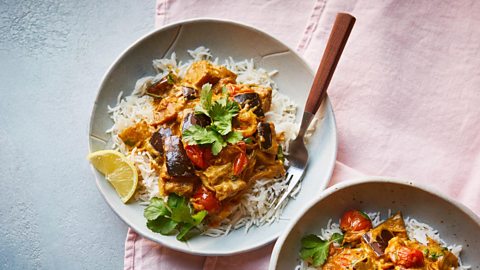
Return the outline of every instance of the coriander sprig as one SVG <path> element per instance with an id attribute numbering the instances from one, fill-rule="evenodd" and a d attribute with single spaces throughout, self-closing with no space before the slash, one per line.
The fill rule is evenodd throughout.
<path id="1" fill-rule="evenodd" d="M 195 229 L 204 219 L 208 212 L 203 210 L 194 214 L 192 209 L 185 197 L 181 197 L 173 193 L 170 194 L 166 203 L 161 199 L 156 197 L 152 198 L 149 205 L 144 209 L 144 215 L 147 220 L 147 227 L 154 232 L 160 233 L 164 235 L 168 235 L 177 234 L 177 239 L 180 241 L 185 241 L 200 233 L 199 229 Z"/>
<path id="2" fill-rule="evenodd" d="M 302 248 L 300 252 L 300 257 L 304 260 L 310 260 L 315 268 L 316 267 L 323 265 L 326 261 L 329 253 L 330 244 L 334 242 L 339 243 L 343 242 L 343 235 L 339 233 L 334 233 L 329 240 L 323 240 L 317 236 L 313 234 L 308 235 L 302 238 L 301 242 L 302 244 Z"/>
<path id="3" fill-rule="evenodd" d="M 196 125 L 192 126 L 183 132 L 182 137 L 187 143 L 192 145 L 199 144 L 212 144 L 212 153 L 216 155 L 228 144 L 226 143 L 235 144 L 244 138 L 240 132 L 232 131 L 232 119 L 238 114 L 240 109 L 237 102 L 229 100 L 227 91 L 225 87 L 222 88 L 223 96 L 214 102 L 212 102 L 213 93 L 211 84 L 207 83 L 202 86 L 202 90 L 200 94 L 200 103 L 195 108 L 195 114 L 204 114 L 211 118 L 211 123 L 208 127 L 203 127 Z"/>

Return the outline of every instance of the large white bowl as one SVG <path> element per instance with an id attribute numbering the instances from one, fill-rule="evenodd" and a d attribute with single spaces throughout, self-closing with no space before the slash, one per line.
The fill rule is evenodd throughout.
<path id="1" fill-rule="evenodd" d="M 114 124 L 107 113 L 107 105 L 114 106 L 119 92 L 130 93 L 137 79 L 154 73 L 151 60 L 168 56 L 175 51 L 179 60 L 188 60 L 187 49 L 193 49 L 202 45 L 211 49 L 211 52 L 222 60 L 230 56 L 237 60 L 254 59 L 257 66 L 280 72 L 274 77 L 282 93 L 287 93 L 299 106 L 297 117 L 303 113 L 303 108 L 313 77 L 313 72 L 297 54 L 277 40 L 262 32 L 251 27 L 232 22 L 207 19 L 200 19 L 181 22 L 164 27 L 149 34 L 138 40 L 123 53 L 108 70 L 100 87 L 91 118 L 89 140 L 90 152 L 108 148 L 111 144 L 109 136 L 104 132 Z M 164 236 L 150 231 L 143 216 L 143 207 L 137 203 L 123 204 L 113 189 L 98 172 L 94 170 L 97 186 L 107 202 L 118 216 L 138 233 L 152 240 L 174 249 L 194 254 L 209 255 L 227 255 L 247 251 L 264 245 L 276 239 L 285 228 L 289 220 L 312 199 L 316 197 L 326 186 L 331 175 L 336 157 L 337 146 L 335 120 L 329 101 L 322 111 L 323 117 L 315 133 L 310 141 L 309 149 L 311 153 L 310 168 L 314 169 L 308 171 L 303 182 L 303 187 L 296 200 L 290 201 L 284 212 L 280 221 L 270 225 L 250 229 L 247 234 L 243 229 L 233 231 L 225 237 L 215 238 L 201 236 L 184 243 L 176 240 L 174 236 Z"/>
<path id="2" fill-rule="evenodd" d="M 383 218 L 387 217 L 389 209 L 393 212 L 402 211 L 404 217 L 411 217 L 428 224 L 439 231 L 441 237 L 449 244 L 458 244 L 463 246 L 461 257 L 465 265 L 471 265 L 473 269 L 480 269 L 480 219 L 471 211 L 461 204 L 451 200 L 430 188 L 410 182 L 390 179 L 374 178 L 340 183 L 325 190 L 321 196 L 304 209 L 297 219 L 293 221 L 276 242 L 271 259 L 269 269 L 274 270 L 293 270 L 298 263 L 298 255 L 301 248 L 301 238 L 308 234 L 320 234 L 321 228 L 325 228 L 330 218 L 336 223 L 345 211 L 351 209 L 358 209 L 367 212 L 381 212 Z"/>

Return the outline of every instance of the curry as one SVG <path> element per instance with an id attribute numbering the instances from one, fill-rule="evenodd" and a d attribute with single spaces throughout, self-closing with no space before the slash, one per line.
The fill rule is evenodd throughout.
<path id="1" fill-rule="evenodd" d="M 148 124 L 143 120 L 121 132 L 118 137 L 123 141 L 130 151 L 135 148 L 139 151 L 147 151 L 154 159 L 154 169 L 158 172 L 160 196 L 165 197 L 174 194 L 188 199 L 190 203 L 196 211 L 208 210 L 207 219 L 210 225 L 218 224 L 234 211 L 236 202 L 257 180 L 283 177 L 285 173 L 281 144 L 283 139 L 281 134 L 276 134 L 274 124 L 266 121 L 265 115 L 270 109 L 272 98 L 272 89 L 260 85 L 236 83 L 236 74 L 224 67 L 215 65 L 208 61 L 193 62 L 182 79 L 170 73 L 147 85 L 145 94 L 154 98 L 154 123 Z"/>
<path id="2" fill-rule="evenodd" d="M 311 234 L 302 240 L 303 244 L 301 255 L 310 265 L 326 270 L 354 269 L 358 270 L 393 269 L 397 270 L 404 269 L 453 270 L 459 265 L 458 258 L 446 248 L 427 236 L 428 243 L 423 244 L 416 240 L 409 238 L 402 214 L 400 212 L 390 217 L 379 225 L 373 228 L 369 216 L 358 210 L 353 210 L 345 212 L 340 221 L 340 227 L 343 234 L 335 234 L 330 241 L 324 241 Z M 325 249 L 319 249 L 321 243 Z M 324 252 L 322 259 L 321 257 L 319 252 Z"/>

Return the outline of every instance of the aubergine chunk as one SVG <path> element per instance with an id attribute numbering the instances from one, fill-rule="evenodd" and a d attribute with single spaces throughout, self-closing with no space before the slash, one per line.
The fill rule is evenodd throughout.
<path id="1" fill-rule="evenodd" d="M 155 132 L 154 132 L 148 141 L 148 143 L 146 149 L 148 151 L 155 156 L 160 156 L 161 158 L 164 154 L 164 138 L 170 136 L 171 136 L 172 133 L 170 128 L 164 128 L 162 127 Z"/>
<path id="2" fill-rule="evenodd" d="M 268 112 L 269 111 L 271 107 L 272 97 L 272 88 L 268 87 L 260 86 L 251 86 L 250 88 L 256 93 L 258 94 L 261 101 L 263 111 L 266 112 Z"/>
<path id="3" fill-rule="evenodd" d="M 260 122 L 258 125 L 257 129 L 260 145 L 262 149 L 267 149 L 271 148 L 272 144 L 272 130 L 270 124 L 265 122 Z"/>
<path id="4" fill-rule="evenodd" d="M 170 74 L 170 73 L 165 76 L 159 79 L 152 81 L 151 85 L 146 90 L 147 94 L 151 95 L 155 97 L 165 97 L 169 91 L 173 88 L 175 79 L 173 74 Z"/>
<path id="5" fill-rule="evenodd" d="M 366 233 L 362 236 L 362 240 L 372 249 L 377 256 L 383 256 L 388 245 L 389 240 L 395 237 L 406 239 L 408 238 L 404 221 L 402 214 L 398 212 L 376 227 Z"/>
<path id="6" fill-rule="evenodd" d="M 197 125 L 203 127 L 210 125 L 211 121 L 209 117 L 203 114 L 196 114 L 192 112 L 190 112 L 184 117 L 182 127 L 182 131 L 184 131 L 188 129 L 192 126 Z"/>
<path id="7" fill-rule="evenodd" d="M 168 174 L 172 177 L 181 177 L 188 178 L 195 177 L 194 171 L 194 167 L 191 161 L 188 157 L 182 143 L 180 137 L 176 136 L 169 136 L 165 137 L 163 141 L 166 160 L 166 165 Z"/>
<path id="8" fill-rule="evenodd" d="M 276 137 L 275 128 L 273 123 L 264 122 L 260 122 L 257 127 L 257 137 L 260 147 L 261 150 L 272 154 L 276 154 L 278 150 L 278 141 L 277 143 Z"/>
<path id="9" fill-rule="evenodd" d="M 157 153 L 154 153 L 158 155 L 163 155 L 163 143 L 161 134 L 159 132 L 155 132 L 151 137 L 149 141 L 149 142 L 152 147 Z"/>
<path id="10" fill-rule="evenodd" d="M 213 85 L 217 83 L 220 79 L 225 78 L 231 78 L 235 80 L 237 75 L 226 68 L 222 66 L 216 66 L 205 60 L 203 60 L 193 63 L 187 71 L 184 77 L 185 81 L 198 88 L 201 88 L 204 84 L 209 83 Z"/>
<path id="11" fill-rule="evenodd" d="M 193 99 L 197 98 L 198 94 L 197 95 L 197 90 L 191 87 L 186 86 L 182 86 L 181 89 L 182 89 L 182 93 L 185 99 L 189 100 L 193 100 Z"/>
<path id="12" fill-rule="evenodd" d="M 250 109 L 254 109 L 254 111 L 253 111 L 257 116 L 262 117 L 264 116 L 264 112 L 262 107 L 262 103 L 259 94 L 255 93 L 243 93 L 234 96 L 234 100 L 239 103 L 241 108 L 244 109 L 247 105 Z"/>

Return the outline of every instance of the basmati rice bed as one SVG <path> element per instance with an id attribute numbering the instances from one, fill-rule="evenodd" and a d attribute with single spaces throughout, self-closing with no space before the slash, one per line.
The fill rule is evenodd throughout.
<path id="1" fill-rule="evenodd" d="M 186 62 L 178 61 L 175 52 L 171 54 L 170 58 L 158 59 L 153 60 L 153 66 L 158 75 L 141 78 L 137 81 L 132 93 L 124 97 L 123 92 L 119 94 L 116 106 L 107 108 L 114 123 L 106 132 L 110 134 L 113 142 L 113 148 L 124 154 L 139 170 L 139 186 L 133 199 L 145 203 L 155 197 L 160 197 L 159 182 L 159 176 L 155 168 L 154 159 L 148 151 L 141 151 L 136 148 L 129 149 L 119 137 L 120 132 L 142 121 L 152 123 L 155 119 L 153 102 L 154 98 L 146 94 L 147 85 L 171 73 L 180 78 L 184 76 L 192 63 L 203 60 L 207 60 L 216 65 L 220 65 L 220 60 L 212 56 L 209 49 L 202 47 L 187 51 L 192 58 Z M 225 235 L 232 230 L 243 228 L 247 231 L 253 226 L 262 226 L 277 221 L 288 200 L 287 200 L 275 211 L 273 207 L 282 191 L 286 189 L 287 183 L 284 177 L 277 179 L 260 179 L 247 191 L 242 195 L 236 208 L 222 223 L 214 227 L 201 227 L 204 235 L 215 237 Z M 298 127 L 295 121 L 297 106 L 290 98 L 280 92 L 272 78 L 278 71 L 267 71 L 261 68 L 256 68 L 252 60 L 235 61 L 232 57 L 224 60 L 222 65 L 237 75 L 236 82 L 246 84 L 254 84 L 272 88 L 272 94 L 271 109 L 264 115 L 267 121 L 274 123 L 277 134 L 283 134 L 284 139 L 281 145 L 284 152 L 289 152 L 285 143 L 296 136 Z M 290 197 L 295 197 L 301 187 L 299 185 Z"/>

